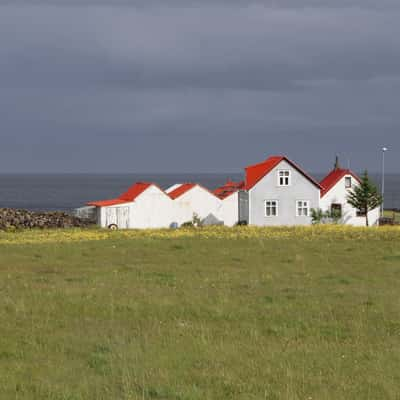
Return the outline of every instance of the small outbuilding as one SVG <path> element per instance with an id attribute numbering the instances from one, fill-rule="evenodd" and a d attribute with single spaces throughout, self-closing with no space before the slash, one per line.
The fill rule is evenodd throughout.
<path id="1" fill-rule="evenodd" d="M 247 223 L 248 216 L 246 212 L 243 213 L 243 209 L 247 211 L 247 204 L 241 204 L 247 196 L 240 196 L 246 192 L 242 192 L 245 185 L 244 181 L 236 182 L 228 180 L 225 184 L 215 189 L 213 193 L 221 200 L 221 205 L 218 216 L 224 223 L 227 226 L 233 226 L 238 223 L 241 222 Z"/>
<path id="2" fill-rule="evenodd" d="M 158 228 L 169 227 L 174 220 L 174 212 L 173 201 L 163 190 L 153 183 L 143 182 L 137 182 L 117 198 L 108 200 L 88 202 L 88 206 L 95 206 L 97 211 L 97 222 L 101 227 L 105 227 L 117 229 L 150 228 Z"/>
<path id="3" fill-rule="evenodd" d="M 167 194 L 174 201 L 174 220 L 180 225 L 185 222 L 192 221 L 194 216 L 196 216 L 201 220 L 205 219 L 210 213 L 220 219 L 219 215 L 222 205 L 220 198 L 210 191 L 197 183 L 183 183 L 175 185 L 167 190 Z"/>

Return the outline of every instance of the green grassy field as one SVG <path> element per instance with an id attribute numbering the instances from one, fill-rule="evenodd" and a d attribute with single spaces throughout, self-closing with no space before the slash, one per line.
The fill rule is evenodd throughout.
<path id="1" fill-rule="evenodd" d="M 110 234 L 107 240 L 26 244 L 0 244 L 0 399 L 89 400 L 114 399 L 400 399 L 400 254 L 399 235 L 376 230 L 366 240 L 363 236 L 318 234 L 305 230 L 304 238 L 296 234 L 281 238 L 264 236 L 247 238 L 165 237 L 133 237 Z"/>

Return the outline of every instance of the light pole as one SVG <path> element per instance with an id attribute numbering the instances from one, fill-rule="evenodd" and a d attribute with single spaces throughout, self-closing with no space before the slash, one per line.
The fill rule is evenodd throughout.
<path id="1" fill-rule="evenodd" d="M 384 210 L 384 203 L 385 185 L 385 154 L 388 150 L 388 148 L 386 147 L 382 147 L 382 182 L 381 186 L 382 192 L 382 200 L 381 211 L 381 215 L 383 218 Z"/>

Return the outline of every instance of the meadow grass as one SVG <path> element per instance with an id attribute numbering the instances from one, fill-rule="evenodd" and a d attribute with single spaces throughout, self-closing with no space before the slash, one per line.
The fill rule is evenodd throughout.
<path id="1" fill-rule="evenodd" d="M 114 399 L 400 399 L 400 249 L 398 228 L 366 229 L 331 228 L 259 229 L 249 228 L 176 231 L 114 232 L 95 230 L 17 232 L 0 234 L 0 399 L 88 400 Z"/>

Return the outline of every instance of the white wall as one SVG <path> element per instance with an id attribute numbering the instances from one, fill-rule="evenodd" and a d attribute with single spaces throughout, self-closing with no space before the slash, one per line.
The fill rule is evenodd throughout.
<path id="1" fill-rule="evenodd" d="M 157 186 L 151 186 L 135 199 L 131 209 L 130 222 L 129 228 L 160 228 L 169 227 L 173 220 L 174 213 L 173 212 L 173 200 L 161 190 Z"/>
<path id="2" fill-rule="evenodd" d="M 234 226 L 238 222 L 239 218 L 239 203 L 238 192 L 236 192 L 221 200 L 221 206 L 216 217 L 221 220 L 224 221 L 224 225 L 229 226 Z"/>
<path id="3" fill-rule="evenodd" d="M 194 212 L 201 219 L 207 217 L 210 213 L 215 215 L 218 219 L 222 207 L 222 203 L 220 199 L 204 188 L 197 185 L 174 200 L 174 222 L 177 222 L 179 225 L 185 222 L 192 221 Z"/>
<path id="4" fill-rule="evenodd" d="M 365 226 L 366 224 L 365 217 L 357 217 L 357 210 L 347 203 L 347 196 L 350 189 L 346 189 L 345 184 L 345 177 L 351 177 L 353 186 L 359 184 L 357 180 L 351 175 L 347 174 L 328 192 L 320 200 L 320 208 L 324 211 L 330 211 L 332 203 L 341 204 L 342 206 L 342 218 L 341 223 L 348 225 L 357 226 Z M 369 221 L 370 226 L 377 225 L 379 221 L 380 213 L 379 207 L 377 209 L 370 211 L 368 215 Z"/>

